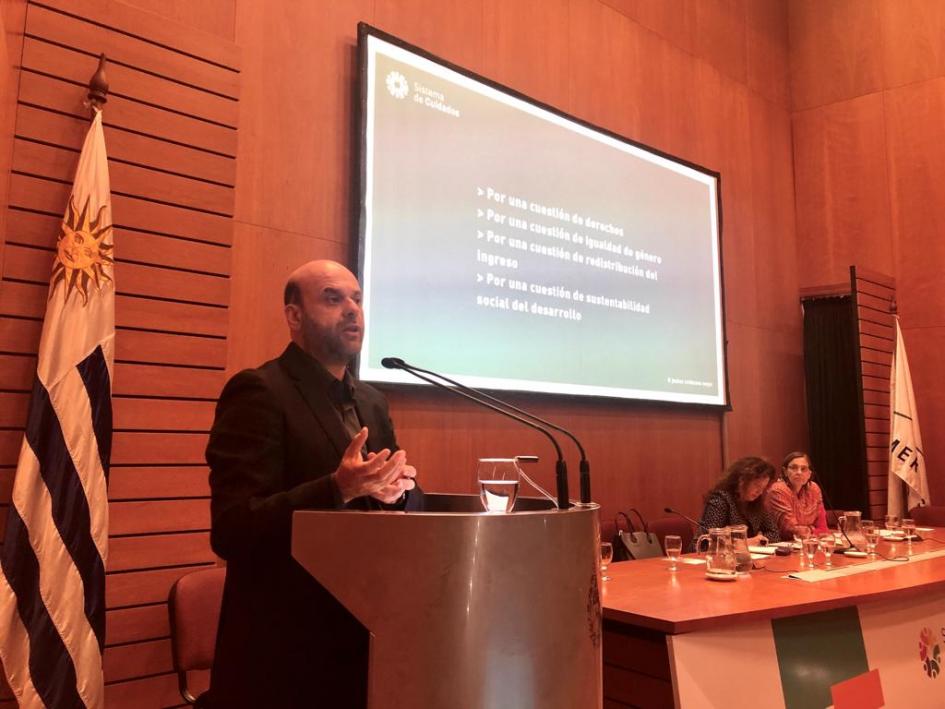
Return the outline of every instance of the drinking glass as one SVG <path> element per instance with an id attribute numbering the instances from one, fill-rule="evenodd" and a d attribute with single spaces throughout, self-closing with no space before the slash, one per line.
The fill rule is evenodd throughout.
<path id="1" fill-rule="evenodd" d="M 809 565 L 813 568 L 814 564 L 814 557 L 819 545 L 819 539 L 815 536 L 812 535 L 806 538 L 805 538 L 803 543 L 804 549 L 807 559 Z"/>
<path id="2" fill-rule="evenodd" d="M 837 541 L 836 537 L 833 531 L 829 531 L 821 535 L 820 538 L 820 546 L 825 556 L 825 565 L 828 569 L 832 567 L 832 557 Z"/>
<path id="3" fill-rule="evenodd" d="M 612 578 L 608 576 L 606 574 L 609 564 L 613 561 L 613 544 L 610 542 L 602 542 L 600 546 L 600 566 L 602 574 L 602 581 L 608 581 Z"/>
<path id="4" fill-rule="evenodd" d="M 915 535 L 916 523 L 914 519 L 908 518 L 903 518 L 901 521 L 901 527 L 906 536 L 907 546 L 907 553 L 910 557 L 913 553 L 912 548 L 913 539 Z"/>
<path id="5" fill-rule="evenodd" d="M 518 494 L 521 471 L 515 458 L 482 458 L 478 460 L 477 477 L 480 489 L 480 496 L 484 509 L 490 513 L 504 513 L 511 512 Z"/>
<path id="6" fill-rule="evenodd" d="M 682 540 L 680 535 L 667 535 L 664 539 L 664 544 L 665 552 L 670 561 L 669 571 L 676 571 L 677 567 L 677 561 L 681 553 L 682 547 Z"/>
<path id="7" fill-rule="evenodd" d="M 875 522 L 868 520 L 863 520 L 861 523 L 861 530 L 863 534 L 866 547 L 865 550 L 867 554 L 871 554 L 870 545 L 870 534 L 875 531 Z"/>
<path id="8" fill-rule="evenodd" d="M 800 557 L 802 567 L 804 562 L 804 542 L 812 535 L 812 530 L 810 526 L 802 525 L 796 525 L 793 533 L 794 541 L 801 546 L 801 552 Z"/>
<path id="9" fill-rule="evenodd" d="M 899 525 L 899 517 L 894 514 L 887 514 L 884 518 L 885 528 L 890 531 L 893 531 L 897 529 Z"/>
<path id="10" fill-rule="evenodd" d="M 876 548 L 880 537 L 879 530 L 874 526 L 872 526 L 867 529 L 863 530 L 866 538 L 867 552 L 870 557 L 876 557 Z"/>

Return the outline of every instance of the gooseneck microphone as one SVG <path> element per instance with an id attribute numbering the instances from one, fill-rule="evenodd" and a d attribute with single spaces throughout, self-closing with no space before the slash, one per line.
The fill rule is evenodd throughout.
<path id="1" fill-rule="evenodd" d="M 690 517 L 674 509 L 669 507 L 665 507 L 664 512 L 668 514 L 673 514 L 681 517 L 687 521 L 694 526 L 697 532 L 701 529 L 707 531 L 708 531 L 704 526 Z"/>
<path id="2" fill-rule="evenodd" d="M 429 377 L 435 377 L 448 381 L 445 377 L 436 373 L 414 367 L 395 357 L 386 357 L 381 360 L 381 364 L 384 368 L 402 370 L 415 377 L 457 395 L 514 420 L 540 432 L 549 439 L 555 450 L 557 458 L 556 465 L 556 482 L 557 504 L 559 509 L 567 509 L 570 505 L 568 490 L 567 467 L 559 444 L 553 435 L 545 428 L 522 416 L 517 415 L 496 404 L 491 403 L 476 395 L 465 391 L 466 387 L 454 388 L 448 386 L 442 382 Z M 503 406 L 508 406 L 496 398 L 489 397 Z"/>
<path id="3" fill-rule="evenodd" d="M 575 435 L 563 427 L 546 420 L 530 412 L 515 406 L 505 401 L 474 388 L 467 386 L 444 375 L 412 365 L 407 365 L 401 358 L 389 357 L 381 360 L 381 365 L 390 368 L 406 368 L 438 378 L 471 395 L 496 404 L 507 410 L 512 411 L 542 425 L 564 434 L 571 439 L 577 448 L 580 456 L 579 470 L 580 500 L 583 505 L 591 502 L 590 478 L 590 466 L 583 447 Z"/>

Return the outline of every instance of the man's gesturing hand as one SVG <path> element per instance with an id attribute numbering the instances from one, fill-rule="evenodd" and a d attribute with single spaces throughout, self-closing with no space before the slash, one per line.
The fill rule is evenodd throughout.
<path id="1" fill-rule="evenodd" d="M 364 426 L 349 444 L 334 475 L 336 484 L 345 503 L 357 497 L 367 496 L 390 490 L 389 486 L 402 476 L 406 458 L 404 451 L 398 451 L 392 455 L 389 449 L 384 449 L 376 453 L 369 453 L 366 458 L 362 456 L 361 451 L 368 437 L 368 429 Z"/>
<path id="2" fill-rule="evenodd" d="M 413 465 L 405 464 L 402 468 L 400 476 L 392 483 L 373 494 L 374 498 L 386 504 L 393 504 L 399 501 L 405 492 L 414 489 L 416 486 L 415 478 L 417 473 Z"/>

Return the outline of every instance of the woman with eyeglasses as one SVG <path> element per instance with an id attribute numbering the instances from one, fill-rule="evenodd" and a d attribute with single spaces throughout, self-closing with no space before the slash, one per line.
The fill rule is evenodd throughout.
<path id="1" fill-rule="evenodd" d="M 817 533 L 827 532 L 826 516 L 821 489 L 811 478 L 813 470 L 807 453 L 795 450 L 784 457 L 781 468 L 781 478 L 772 484 L 765 494 L 765 507 L 776 524 L 783 539 L 791 539 L 797 526 L 802 525 L 813 527 Z"/>

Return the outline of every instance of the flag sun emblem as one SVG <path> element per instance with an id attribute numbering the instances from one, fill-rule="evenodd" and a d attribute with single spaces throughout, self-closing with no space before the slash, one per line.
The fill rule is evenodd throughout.
<path id="1" fill-rule="evenodd" d="M 113 245 L 104 241 L 111 231 L 111 224 L 104 224 L 106 206 L 100 207 L 94 219 L 90 218 L 88 197 L 80 214 L 77 211 L 73 195 L 70 199 L 66 217 L 62 220 L 62 230 L 57 243 L 57 255 L 53 266 L 51 294 L 60 281 L 65 283 L 65 301 L 75 289 L 82 297 L 83 305 L 87 304 L 90 283 L 100 290 L 106 281 L 113 281 L 108 272 L 114 263 L 111 253 Z"/>
<path id="2" fill-rule="evenodd" d="M 391 71 L 386 78 L 386 86 L 391 95 L 401 100 L 407 96 L 409 89 L 408 83 L 404 75 L 396 71 Z"/>

